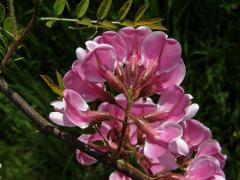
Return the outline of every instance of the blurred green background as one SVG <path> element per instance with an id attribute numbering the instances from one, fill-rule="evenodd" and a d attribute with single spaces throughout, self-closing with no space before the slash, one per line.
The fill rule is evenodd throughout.
<path id="1" fill-rule="evenodd" d="M 186 92 L 194 95 L 194 102 L 199 103 L 200 110 L 196 118 L 211 128 L 214 136 L 221 144 L 224 152 L 229 156 L 225 169 L 227 179 L 235 180 L 240 179 L 240 119 L 240 82 L 240 10 L 240 1 L 234 0 L 149 0 L 150 6 L 145 14 L 145 18 L 152 18 L 159 17 L 164 18 L 164 25 L 169 29 L 168 34 L 181 42 L 183 50 L 183 58 L 187 67 L 187 74 L 183 84 Z M 68 147 L 56 139 L 39 134 L 27 118 L 0 93 L 0 179 L 54 179 L 93 179 L 106 179 L 112 170 L 100 164 L 89 167 L 82 167 L 76 162 L 74 149 Z M 45 22 L 38 21 L 33 31 L 28 37 L 25 43 L 14 56 L 18 61 L 12 61 L 8 67 L 6 76 L 12 87 L 20 93 L 32 106 L 46 117 L 51 109 L 49 102 L 56 98 L 38 75 L 43 74 L 48 74 L 53 78 L 56 69 L 62 73 L 66 72 L 75 58 L 75 49 L 79 46 L 84 46 L 84 42 L 95 33 L 95 29 L 68 29 L 71 24 L 58 22 L 50 29 L 45 26 Z M 15 0 L 14 4 L 19 27 L 26 25 L 31 16 L 33 5 L 32 1 Z M 39 17 L 53 16 L 53 1 L 43 1 L 40 6 Z M 118 10 L 124 1 L 113 0 L 113 7 L 108 15 L 109 19 L 115 19 Z M 135 0 L 127 18 L 132 19 L 138 8 L 143 4 L 144 0 Z M 71 10 L 64 11 L 63 17 L 74 17 L 74 10 L 78 1 L 68 0 Z M 88 16 L 94 18 L 100 1 L 91 0 Z M 5 0 L 0 1 L 8 8 Z M 98 34 L 104 31 L 99 29 Z"/>

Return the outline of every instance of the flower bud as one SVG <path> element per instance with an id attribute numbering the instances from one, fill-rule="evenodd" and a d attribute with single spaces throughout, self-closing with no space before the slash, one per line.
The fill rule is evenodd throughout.
<path id="1" fill-rule="evenodd" d="M 116 75 L 115 77 L 113 73 L 109 71 L 106 71 L 102 73 L 104 78 L 105 78 L 112 87 L 117 91 L 121 93 L 124 93 L 125 91 L 125 87 L 124 85 Z"/>

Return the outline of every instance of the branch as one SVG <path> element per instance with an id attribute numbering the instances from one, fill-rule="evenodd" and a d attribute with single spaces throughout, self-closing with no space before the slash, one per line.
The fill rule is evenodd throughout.
<path id="1" fill-rule="evenodd" d="M 25 29 L 22 33 L 17 39 L 17 40 L 12 43 L 8 48 L 7 52 L 2 61 L 2 67 L 3 67 L 7 64 L 9 60 L 12 56 L 18 47 L 24 40 L 29 31 L 32 29 L 33 25 L 36 20 L 37 14 L 37 8 L 35 8 L 34 12 L 30 21 Z"/>
<path id="2" fill-rule="evenodd" d="M 61 130 L 55 126 L 50 123 L 44 118 L 27 103 L 18 93 L 9 88 L 8 84 L 7 83 L 2 76 L 1 74 L 0 77 L 0 91 L 11 101 L 24 113 L 28 116 L 30 120 L 34 123 L 40 132 L 47 135 L 52 135 L 75 148 L 76 148 L 87 154 L 92 157 L 100 161 L 109 166 L 114 168 L 119 171 L 125 174 L 133 179 L 142 180 L 151 180 L 155 179 L 148 176 L 128 163 L 123 160 L 119 160 L 115 161 L 109 157 L 107 153 L 105 153 L 93 148 L 86 144 L 80 141 L 67 132 Z"/>

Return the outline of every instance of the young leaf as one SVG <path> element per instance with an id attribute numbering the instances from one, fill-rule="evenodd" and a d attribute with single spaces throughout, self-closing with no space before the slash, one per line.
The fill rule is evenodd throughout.
<path id="1" fill-rule="evenodd" d="M 118 27 L 110 22 L 112 21 L 104 20 L 100 23 L 107 28 L 114 29 L 116 29 Z"/>
<path id="2" fill-rule="evenodd" d="M 41 77 L 45 82 L 51 89 L 53 92 L 61 96 L 62 96 L 62 90 L 60 89 L 59 88 L 56 84 L 55 85 L 53 81 L 49 76 L 45 75 L 40 75 Z"/>
<path id="3" fill-rule="evenodd" d="M 13 27 L 11 17 L 7 17 L 4 21 L 4 22 L 3 26 L 4 30 L 10 33 L 12 33 Z"/>
<path id="4" fill-rule="evenodd" d="M 2 41 L 5 48 L 8 48 L 9 43 L 8 40 L 4 35 L 4 33 L 3 35 L 0 31 L 0 38 Z"/>
<path id="5" fill-rule="evenodd" d="M 132 4 L 133 0 L 127 0 L 122 6 L 118 12 L 118 14 L 120 17 L 119 21 L 120 19 L 120 21 L 124 20 L 124 19 L 129 11 Z"/>
<path id="6" fill-rule="evenodd" d="M 91 25 L 91 21 L 88 17 L 84 17 L 80 19 L 79 20 L 77 23 L 82 25 L 89 26 Z"/>
<path id="7" fill-rule="evenodd" d="M 56 21 L 48 21 L 44 24 L 49 28 L 51 28 L 55 22 Z"/>
<path id="8" fill-rule="evenodd" d="M 145 26 L 154 24 L 159 23 L 164 19 L 158 18 L 155 18 L 151 19 L 141 20 L 133 23 L 137 26 Z"/>
<path id="9" fill-rule="evenodd" d="M 0 3 L 0 23 L 2 23 L 5 17 L 5 9 L 2 3 Z"/>
<path id="10" fill-rule="evenodd" d="M 97 16 L 98 20 L 100 20 L 104 19 L 107 15 L 110 9 L 112 2 L 112 0 L 103 0 L 100 5 L 97 12 Z"/>
<path id="11" fill-rule="evenodd" d="M 160 24 L 151 24 L 153 25 L 148 25 L 149 28 L 154 30 L 167 31 L 169 30 L 164 26 Z"/>
<path id="12" fill-rule="evenodd" d="M 148 8 L 149 7 L 149 3 L 146 3 L 140 7 L 137 12 L 135 16 L 135 21 L 134 19 L 135 22 L 139 21 L 145 12 Z"/>
<path id="13" fill-rule="evenodd" d="M 133 22 L 129 20 L 125 20 L 122 22 L 121 23 L 122 26 L 126 26 L 135 27 L 135 26 L 134 22 Z"/>
<path id="14" fill-rule="evenodd" d="M 81 0 L 79 4 L 77 5 L 76 12 L 76 16 L 79 18 L 83 17 L 87 11 L 89 6 L 89 0 Z"/>
<path id="15" fill-rule="evenodd" d="M 6 51 L 1 45 L 0 48 L 0 55 L 5 55 Z"/>
<path id="16" fill-rule="evenodd" d="M 61 74 L 56 70 L 56 74 L 58 82 L 58 85 L 61 91 L 62 90 L 64 89 L 63 84 L 63 78 Z"/>
<path id="17" fill-rule="evenodd" d="M 66 0 L 56 0 L 54 4 L 54 13 L 57 17 L 57 15 L 61 15 L 63 12 L 66 4 Z"/>

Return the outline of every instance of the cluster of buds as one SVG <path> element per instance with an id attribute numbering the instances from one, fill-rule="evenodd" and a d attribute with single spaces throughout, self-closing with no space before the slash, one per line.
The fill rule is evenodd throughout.
<path id="1" fill-rule="evenodd" d="M 80 48 L 76 50 L 77 59 L 73 64 L 71 70 L 66 73 L 63 80 L 64 88 L 62 101 L 55 101 L 51 103 L 55 110 L 49 116 L 51 121 L 59 125 L 70 127 L 77 126 L 82 129 L 87 128 L 94 128 L 93 134 L 81 134 L 78 139 L 103 152 L 110 152 L 113 158 L 120 158 L 125 160 L 134 159 L 145 173 L 152 177 L 173 179 L 180 180 L 184 179 L 195 180 L 221 180 L 226 178 L 222 170 L 227 156 L 222 154 L 220 144 L 213 139 L 210 129 L 197 120 L 193 119 L 199 108 L 198 104 L 192 103 L 192 96 L 185 93 L 180 85 L 184 78 L 186 72 L 184 63 L 181 57 L 181 47 L 178 41 L 167 37 L 166 33 L 158 31 L 152 32 L 148 27 L 140 27 L 136 29 L 127 26 L 118 32 L 108 31 L 97 37 L 92 41 L 86 41 L 86 49 Z M 91 165 L 98 161 L 77 149 L 76 156 L 79 163 L 85 165 Z M 132 179 L 114 170 L 108 179 L 112 180 Z M 87 102 L 93 105 L 91 110 Z"/>

